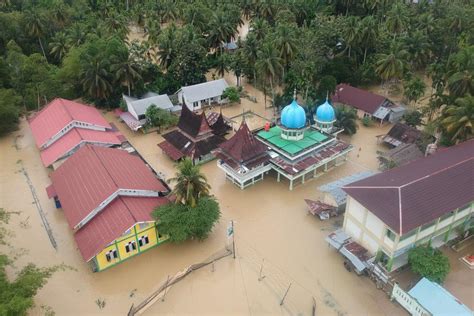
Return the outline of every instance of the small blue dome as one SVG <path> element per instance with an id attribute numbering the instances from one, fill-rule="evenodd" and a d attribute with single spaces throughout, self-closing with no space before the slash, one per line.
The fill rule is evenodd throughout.
<path id="1" fill-rule="evenodd" d="M 283 109 L 281 117 L 281 124 L 285 127 L 291 129 L 298 129 L 304 127 L 306 123 L 306 114 L 304 109 L 294 100 L 288 105 Z"/>
<path id="2" fill-rule="evenodd" d="M 335 113 L 334 109 L 326 99 L 325 103 L 324 103 L 319 106 L 318 107 L 316 111 L 316 120 L 322 122 L 333 122 L 335 119 Z"/>

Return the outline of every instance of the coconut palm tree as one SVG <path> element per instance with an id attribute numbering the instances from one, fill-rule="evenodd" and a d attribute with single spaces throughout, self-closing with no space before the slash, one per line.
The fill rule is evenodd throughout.
<path id="1" fill-rule="evenodd" d="M 387 28 L 390 32 L 394 34 L 394 38 L 399 34 L 401 34 L 405 29 L 408 22 L 408 13 L 403 3 L 397 1 L 392 7 L 388 14 L 386 21 Z"/>
<path id="2" fill-rule="evenodd" d="M 360 42 L 364 48 L 364 54 L 363 63 L 365 63 L 368 49 L 375 43 L 377 36 L 377 23 L 376 19 L 372 16 L 367 16 L 360 20 L 358 30 Z"/>
<path id="3" fill-rule="evenodd" d="M 256 69 L 270 85 L 272 94 L 272 104 L 274 97 L 274 87 L 273 85 L 275 80 L 283 69 L 281 56 L 279 58 L 279 52 L 275 48 L 272 43 L 268 43 L 270 42 L 264 44 L 257 54 Z M 265 108 L 266 106 L 266 93 L 264 93 L 265 99 Z"/>
<path id="4" fill-rule="evenodd" d="M 456 54 L 453 58 L 451 64 L 451 69 L 453 69 L 447 81 L 448 83 L 448 88 L 451 94 L 455 96 L 460 97 L 468 93 L 474 96 L 474 83 L 473 79 L 474 75 L 474 46 L 470 46 L 463 49 Z"/>
<path id="5" fill-rule="evenodd" d="M 255 83 L 256 79 L 256 69 L 255 64 L 257 60 L 258 50 L 259 46 L 258 45 L 258 41 L 254 33 L 249 33 L 249 35 L 247 36 L 243 46 L 243 52 L 244 60 L 246 60 L 249 66 L 252 68 L 253 72 L 253 80 Z"/>
<path id="6" fill-rule="evenodd" d="M 62 32 L 59 32 L 53 37 L 52 42 L 49 43 L 50 53 L 52 55 L 58 60 L 61 61 L 63 58 L 67 53 L 69 49 L 69 44 L 67 36 Z"/>
<path id="7" fill-rule="evenodd" d="M 399 80 L 403 75 L 406 67 L 406 63 L 407 51 L 401 47 L 400 43 L 394 42 L 391 46 L 390 52 L 385 54 L 380 54 L 377 56 L 376 67 L 375 71 L 384 81 L 393 80 L 391 79 Z"/>
<path id="8" fill-rule="evenodd" d="M 222 43 L 231 41 L 234 36 L 237 32 L 236 26 L 231 23 L 227 17 L 223 12 L 217 12 L 219 13 L 214 13 L 209 24 L 209 30 L 208 39 L 210 47 L 217 48 L 221 47 L 222 52 Z"/>
<path id="9" fill-rule="evenodd" d="M 105 99 L 111 94 L 112 90 L 112 85 L 110 81 L 110 75 L 107 69 L 107 66 L 104 60 L 99 60 L 98 58 L 94 58 L 89 61 L 84 69 L 85 69 L 81 75 L 81 83 L 85 92 L 91 97 L 97 99 Z"/>
<path id="10" fill-rule="evenodd" d="M 335 108 L 336 119 L 335 126 L 339 128 L 343 128 L 345 134 L 352 135 L 356 133 L 358 127 L 356 122 L 357 118 L 357 114 L 355 109 L 350 107 L 344 106 L 340 106 Z"/>
<path id="11" fill-rule="evenodd" d="M 440 120 L 440 124 L 443 129 L 452 142 L 457 143 L 464 141 L 473 137 L 474 135 L 474 97 L 470 95 L 465 97 L 456 99 L 453 105 L 449 105 L 442 109 L 442 115 Z"/>
<path id="12" fill-rule="evenodd" d="M 345 25 L 344 32 L 344 39 L 346 43 L 346 46 L 348 50 L 348 56 L 350 59 L 351 55 L 352 48 L 358 45 L 360 38 L 360 34 L 358 30 L 358 26 L 359 20 L 356 16 L 351 16 L 347 18 L 347 24 Z"/>
<path id="13" fill-rule="evenodd" d="M 86 34 L 83 29 L 81 25 L 82 24 L 76 23 L 69 27 L 67 36 L 68 40 L 68 44 L 72 47 L 76 47 L 79 46 L 85 42 Z"/>
<path id="14" fill-rule="evenodd" d="M 208 196 L 210 191 L 210 187 L 205 176 L 200 171 L 200 167 L 194 165 L 191 159 L 187 158 L 177 164 L 178 171 L 174 178 L 168 180 L 175 183 L 172 193 L 176 198 L 176 203 L 182 203 L 191 207 L 195 207 L 199 198 L 201 197 Z"/>
<path id="15" fill-rule="evenodd" d="M 406 46 L 407 51 L 410 56 L 410 63 L 418 69 L 424 68 L 429 61 L 432 55 L 431 50 L 431 46 L 429 42 L 428 36 L 423 32 L 419 30 L 416 30 L 408 36 L 404 38 L 404 42 Z"/>
<path id="16" fill-rule="evenodd" d="M 44 58 L 47 59 L 44 48 L 42 42 L 41 37 L 44 36 L 46 28 L 44 23 L 44 19 L 42 15 L 41 15 L 36 11 L 27 11 L 25 15 L 26 26 L 28 34 L 38 39 Z"/>
<path id="17" fill-rule="evenodd" d="M 177 53 L 176 49 L 177 29 L 175 24 L 173 23 L 165 29 L 159 37 L 159 43 L 158 47 L 159 49 L 157 54 L 160 60 L 160 64 L 166 71 L 175 58 Z"/>
<path id="18" fill-rule="evenodd" d="M 282 25 L 277 28 L 277 32 L 275 44 L 277 49 L 278 49 L 284 65 L 286 67 L 283 69 L 288 69 L 289 64 L 296 54 L 298 49 L 296 38 L 294 32 L 290 27 L 286 25 Z"/>
<path id="19" fill-rule="evenodd" d="M 131 96 L 131 90 L 134 86 L 134 82 L 141 79 L 141 76 L 139 72 L 138 66 L 129 58 L 127 60 L 121 61 L 112 65 L 110 70 L 115 73 L 115 78 L 119 84 L 127 85 L 128 95 Z"/>
<path id="20" fill-rule="evenodd" d="M 259 41 L 263 40 L 266 36 L 268 31 L 269 31 L 269 25 L 267 21 L 261 18 L 254 18 L 256 19 L 252 19 L 252 21 L 250 25 L 251 31 L 252 29 L 252 34 L 255 34 L 257 40 Z"/>

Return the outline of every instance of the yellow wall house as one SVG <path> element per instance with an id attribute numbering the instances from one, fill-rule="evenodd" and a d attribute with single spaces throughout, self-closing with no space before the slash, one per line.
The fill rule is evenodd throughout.
<path id="1" fill-rule="evenodd" d="M 90 260 L 94 271 L 101 271 L 111 267 L 125 260 L 159 245 L 169 238 L 160 234 L 156 226 L 155 222 L 144 222 L 142 223 L 138 223 L 129 229 L 120 237 L 115 240 L 94 257 Z"/>
<path id="2" fill-rule="evenodd" d="M 160 244 L 166 240 L 166 236 L 161 236 L 151 215 L 154 209 L 170 202 L 166 196 L 169 192 L 169 188 L 138 155 L 129 153 L 123 150 L 87 145 L 80 149 L 51 174 L 52 184 L 47 190 L 49 196 L 55 200 L 57 207 L 62 209 L 70 226 L 74 231 L 74 236 L 80 252 L 86 262 L 90 262 L 94 271 L 102 271 Z"/>

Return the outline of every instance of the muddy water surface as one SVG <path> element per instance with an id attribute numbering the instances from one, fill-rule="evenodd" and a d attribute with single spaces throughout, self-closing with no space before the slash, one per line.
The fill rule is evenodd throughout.
<path id="1" fill-rule="evenodd" d="M 16 269 L 32 261 L 41 267 L 64 263 L 74 269 L 56 273 L 36 297 L 37 306 L 30 314 L 43 314 L 42 305 L 50 306 L 59 315 L 110 315 L 125 314 L 133 303 L 138 303 L 155 289 L 167 278 L 191 264 L 201 261 L 224 247 L 227 241 L 225 233 L 229 220 L 235 220 L 237 258 L 228 257 L 216 263 L 213 272 L 210 266 L 191 275 L 170 290 L 164 302 L 158 301 L 147 314 L 163 313 L 168 314 L 310 314 L 314 296 L 320 315 L 342 314 L 359 315 L 399 314 L 403 312 L 389 302 L 384 294 L 376 289 L 368 279 L 355 276 L 344 269 L 339 255 L 327 247 L 324 238 L 341 220 L 322 222 L 307 214 L 303 198 L 317 198 L 317 186 L 361 170 L 376 169 L 377 163 L 374 152 L 379 149 L 375 136 L 384 133 L 389 127 L 361 128 L 355 136 L 347 139 L 356 147 L 348 162 L 324 175 L 290 191 L 286 181 L 278 183 L 272 174 L 256 185 L 242 191 L 228 182 L 213 160 L 201 167 L 212 187 L 212 192 L 220 201 L 222 217 L 210 238 L 203 242 L 187 242 L 179 245 L 165 244 L 102 273 L 92 273 L 82 259 L 61 210 L 55 209 L 53 201 L 48 199 L 44 189 L 50 182 L 47 171 L 42 165 L 29 128 L 24 120 L 18 132 L 0 140 L 1 163 L 0 178 L 0 206 L 12 211 L 21 211 L 20 215 L 13 217 L 8 227 L 16 234 L 10 240 L 16 247 L 26 249 L 26 253 L 17 260 Z M 163 137 L 156 133 L 145 134 L 131 132 L 111 114 L 106 113 L 107 120 L 113 121 L 146 160 L 157 170 L 169 178 L 175 173 L 174 164 L 156 147 Z M 225 116 L 231 117 L 249 109 L 270 119 L 274 111 L 263 108 L 263 97 L 256 89 L 246 86 L 248 93 L 257 97 L 257 104 L 244 98 L 240 104 L 222 109 Z M 29 175 L 58 246 L 56 250 L 52 247 L 41 221 L 29 187 L 23 174 L 18 172 L 22 164 Z M 101 310 L 95 302 L 98 298 L 105 301 L 105 307 Z M 290 289 L 283 305 L 279 302 L 290 284 Z M 264 279 L 258 281 L 262 262 Z M 16 270 L 11 270 L 8 274 L 13 275 Z"/>

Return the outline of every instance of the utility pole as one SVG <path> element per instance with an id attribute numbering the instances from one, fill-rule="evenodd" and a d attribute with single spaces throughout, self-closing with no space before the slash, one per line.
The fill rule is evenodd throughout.
<path id="1" fill-rule="evenodd" d="M 234 222 L 235 221 L 231 220 L 232 237 L 233 254 L 233 259 L 237 258 L 236 257 L 235 252 L 235 235 L 234 226 Z"/>

